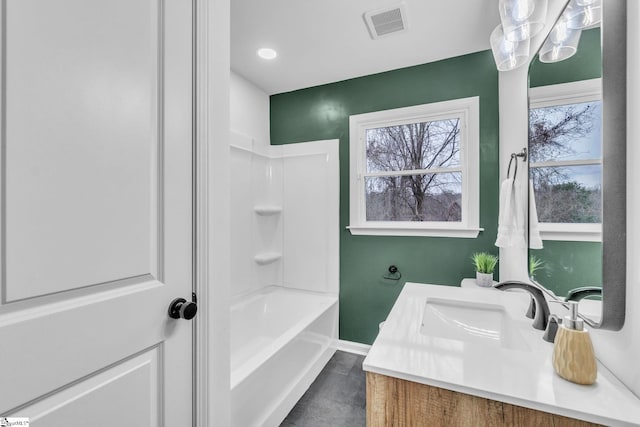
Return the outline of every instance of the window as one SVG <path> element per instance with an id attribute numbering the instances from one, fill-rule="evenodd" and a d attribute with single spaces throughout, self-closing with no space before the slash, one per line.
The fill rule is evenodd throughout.
<path id="1" fill-rule="evenodd" d="M 602 215 L 601 196 L 602 158 L 601 117 L 601 79 L 589 80 L 535 88 L 531 89 L 529 120 L 530 175 L 533 181 L 537 211 L 542 238 L 548 240 L 601 241 L 601 219 Z"/>
<path id="2" fill-rule="evenodd" d="M 350 116 L 350 230 L 352 234 L 418 236 L 477 237 L 479 230 L 479 158 L 479 97 L 455 100 Z"/>

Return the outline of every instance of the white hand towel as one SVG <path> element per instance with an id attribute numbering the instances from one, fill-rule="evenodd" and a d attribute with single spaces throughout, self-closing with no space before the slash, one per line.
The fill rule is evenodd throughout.
<path id="1" fill-rule="evenodd" d="M 513 236 L 515 235 L 515 221 L 514 217 L 515 213 L 514 194 L 514 181 L 512 178 L 508 178 L 503 181 L 501 185 L 499 201 L 500 203 L 499 207 L 498 230 L 497 237 L 495 245 L 499 247 L 512 247 Z"/>
<path id="2" fill-rule="evenodd" d="M 514 177 L 514 186 L 513 201 L 515 207 L 514 212 L 514 234 L 512 240 L 512 247 L 523 248 L 527 247 L 526 240 L 528 225 L 527 221 L 528 203 L 528 197 L 527 193 L 528 189 L 528 180 L 523 172 L 515 176 Z"/>
<path id="3" fill-rule="evenodd" d="M 540 234 L 536 204 L 535 200 L 535 196 L 533 184 L 532 180 L 529 180 L 529 247 L 532 249 L 543 249 L 543 243 Z"/>
<path id="4" fill-rule="evenodd" d="M 533 249 L 542 249 L 542 242 L 540 238 L 533 188 L 531 181 L 525 178 L 507 178 L 501 183 L 499 215 L 498 233 L 495 245 L 499 247 L 508 247 L 527 248 L 527 232 L 529 232 L 530 246 Z M 529 214 L 529 222 L 527 225 L 527 210 Z"/>

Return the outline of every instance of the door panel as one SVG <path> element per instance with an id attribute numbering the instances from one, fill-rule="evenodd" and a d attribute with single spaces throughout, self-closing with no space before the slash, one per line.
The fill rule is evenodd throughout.
<path id="1" fill-rule="evenodd" d="M 30 426 L 57 427 L 84 427 L 88 425 L 95 426 L 112 426 L 117 423 L 139 427 L 156 427 L 161 416 L 159 403 L 161 394 L 159 388 L 159 371 L 160 349 L 157 347 L 76 384 L 61 392 L 53 395 L 21 411 L 32 414 L 30 421 Z M 91 414 L 91 419 L 80 418 L 77 414 L 88 410 Z M 136 399 L 130 399 L 128 395 L 134 395 Z M 125 419 L 119 414 L 127 414 Z"/>
<path id="2" fill-rule="evenodd" d="M 169 322 L 164 301 L 164 286 L 158 282 L 147 282 L 112 291 L 102 291 L 86 297 L 65 299 L 61 302 L 18 311 L 0 318 L 0 342 L 9 342 L 14 350 L 3 355 L 0 370 L 4 384 L 12 384 L 11 392 L 2 398 L 0 403 L 5 410 L 31 401 L 51 391 L 93 374 L 138 352 L 162 342 L 165 337 L 165 329 L 157 326 L 165 326 L 167 330 L 173 326 L 184 326 L 174 321 Z M 140 307 L 158 301 L 150 307 Z"/>
<path id="3" fill-rule="evenodd" d="M 0 237 L 0 344 L 12 350 L 0 353 L 0 415 L 33 417 L 35 425 L 75 425 L 86 425 L 108 425 L 107 420 L 131 418 L 131 425 L 191 425 L 192 407 L 192 322 L 168 318 L 167 307 L 176 296 L 190 299 L 192 286 L 192 1 L 183 0 L 2 0 L 1 134 Z"/>
<path id="4" fill-rule="evenodd" d="M 154 265 L 157 259 L 158 158 L 159 142 L 156 130 L 159 124 L 158 91 L 159 60 L 160 5 L 157 1 L 141 0 L 91 1 L 77 0 L 37 1 L 6 1 L 5 107 L 7 124 L 4 142 L 6 153 L 6 276 L 5 289 L 7 302 L 147 274 L 157 276 Z"/>

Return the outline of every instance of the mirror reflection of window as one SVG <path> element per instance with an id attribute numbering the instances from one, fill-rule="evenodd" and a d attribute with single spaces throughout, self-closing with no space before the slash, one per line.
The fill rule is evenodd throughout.
<path id="1" fill-rule="evenodd" d="M 602 212 L 601 201 L 602 152 L 600 126 L 601 118 L 601 100 L 569 104 L 565 103 L 530 109 L 530 173 L 533 181 L 539 223 L 569 223 L 573 224 L 594 223 L 601 223 Z"/>
<path id="2" fill-rule="evenodd" d="M 581 81 L 530 88 L 529 133 L 530 177 L 533 183 L 539 226 L 543 239 L 564 240 L 601 241 L 602 200 L 602 146 L 601 125 L 602 107 L 600 78 Z"/>
<path id="3" fill-rule="evenodd" d="M 540 235 L 543 241 L 543 249 L 529 251 L 529 265 L 539 263 L 533 274 L 536 281 L 558 296 L 565 297 L 575 288 L 602 285 L 602 194 L 605 190 L 601 184 L 603 172 L 602 159 L 602 87 L 601 32 L 599 27 L 582 31 L 577 52 L 568 59 L 553 63 L 542 63 L 537 59 L 531 64 L 529 82 L 530 177 L 533 181 Z M 581 311 L 590 305 L 581 303 Z"/>

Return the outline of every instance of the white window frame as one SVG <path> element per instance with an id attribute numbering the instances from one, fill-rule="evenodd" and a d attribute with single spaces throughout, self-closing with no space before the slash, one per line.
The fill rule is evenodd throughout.
<path id="1" fill-rule="evenodd" d="M 353 235 L 421 236 L 442 237 L 476 238 L 482 229 L 479 225 L 479 97 L 472 97 L 355 115 L 350 116 L 350 225 L 347 227 Z M 460 168 L 447 168 L 447 171 L 462 172 L 461 222 L 411 221 L 366 221 L 365 189 L 366 151 L 365 133 L 367 129 L 422 122 L 442 120 L 452 118 L 460 118 Z M 398 171 L 400 176 L 405 171 Z"/>
<path id="2" fill-rule="evenodd" d="M 530 109 L 549 107 L 553 106 L 598 101 L 602 101 L 602 82 L 600 78 L 560 84 L 530 88 L 529 93 L 529 103 Z M 542 240 L 572 241 L 581 241 L 602 242 L 602 224 L 572 223 L 549 223 L 539 222 L 540 235 Z M 592 161 L 555 161 L 534 163 L 530 162 L 529 167 L 539 167 L 576 166 L 594 164 L 602 164 L 602 158 L 598 162 Z"/>

